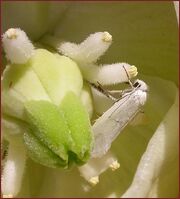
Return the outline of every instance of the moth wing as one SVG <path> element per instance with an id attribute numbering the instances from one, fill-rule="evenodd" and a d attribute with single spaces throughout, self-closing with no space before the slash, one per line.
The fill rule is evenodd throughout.
<path id="1" fill-rule="evenodd" d="M 129 96 L 126 96 L 126 97 L 118 101 L 99 118 L 97 119 L 92 128 L 94 135 L 95 138 L 94 143 L 94 147 L 91 154 L 92 157 L 100 157 L 106 153 L 109 149 L 111 146 L 111 144 L 119 134 L 124 127 L 128 124 L 129 120 L 129 115 L 126 111 L 131 109 L 132 113 L 136 111 L 134 107 L 133 103 L 128 100 Z"/>
<path id="2" fill-rule="evenodd" d="M 149 120 L 148 116 L 143 112 L 139 112 L 131 121 L 129 124 L 132 126 L 140 125 L 143 124 L 147 124 Z"/>

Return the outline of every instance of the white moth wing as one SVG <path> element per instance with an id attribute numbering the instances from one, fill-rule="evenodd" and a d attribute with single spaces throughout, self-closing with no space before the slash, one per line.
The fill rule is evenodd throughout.
<path id="1" fill-rule="evenodd" d="M 145 113 L 141 112 L 139 112 L 131 121 L 129 124 L 129 125 L 134 126 L 147 124 L 149 119 Z"/>
<path id="2" fill-rule="evenodd" d="M 111 146 L 111 144 L 116 138 L 123 129 L 135 116 L 140 110 L 140 109 L 144 104 L 146 100 L 146 92 L 142 92 L 144 91 L 138 89 L 129 94 L 128 94 L 117 102 L 100 117 L 94 124 L 92 128 L 95 137 L 94 146 L 92 150 L 91 156 L 94 157 L 100 157 L 106 153 L 108 151 Z"/>

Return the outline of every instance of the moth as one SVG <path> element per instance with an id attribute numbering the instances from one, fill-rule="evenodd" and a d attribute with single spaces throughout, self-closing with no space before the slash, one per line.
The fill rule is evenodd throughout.
<path id="1" fill-rule="evenodd" d="M 115 102 L 112 107 L 109 108 L 102 116 L 97 119 L 92 128 L 92 130 L 94 134 L 94 142 L 93 148 L 90 156 L 94 158 L 103 156 L 110 148 L 111 147 L 111 143 L 115 140 L 121 131 L 126 127 L 129 122 L 133 120 L 138 113 L 141 112 L 142 108 L 145 104 L 147 99 L 148 86 L 147 85 L 144 81 L 140 80 L 136 80 L 134 83 L 130 82 L 131 88 L 132 89 L 126 89 L 122 91 L 121 92 L 121 97 L 115 101 Z M 93 85 L 91 84 L 92 86 L 97 88 L 100 92 L 103 92 L 107 97 L 111 96 L 111 93 L 103 90 L 99 83 L 99 86 Z M 115 97 L 111 97 L 112 100 Z"/>

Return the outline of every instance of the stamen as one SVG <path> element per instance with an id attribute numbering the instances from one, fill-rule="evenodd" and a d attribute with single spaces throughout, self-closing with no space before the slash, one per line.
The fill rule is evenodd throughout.
<path id="1" fill-rule="evenodd" d="M 2 177 L 2 192 L 4 197 L 13 197 L 17 195 L 21 187 L 23 177 L 25 166 L 26 158 L 26 154 L 24 146 L 21 140 L 20 142 L 16 143 L 13 142 L 9 144 L 8 154 L 6 160 L 3 170 Z"/>
<path id="2" fill-rule="evenodd" d="M 130 81 L 128 80 L 134 77 L 138 74 L 137 72 L 137 68 L 126 63 L 115 63 L 117 64 L 104 65 L 100 66 L 93 64 L 88 67 L 85 67 L 81 69 L 84 77 L 87 80 L 92 83 L 97 84 L 97 82 L 100 82 L 101 85 L 109 85 L 121 83 L 126 82 Z"/>
<path id="3" fill-rule="evenodd" d="M 114 165 L 113 168 L 117 168 L 117 164 L 114 162 L 118 162 L 116 157 L 109 151 L 106 154 L 99 158 L 92 158 L 84 165 L 80 167 L 79 168 L 80 173 L 82 177 L 92 185 L 96 185 L 99 181 L 99 176 L 108 169 L 112 165 Z"/>
<path id="4" fill-rule="evenodd" d="M 2 41 L 5 53 L 8 60 L 12 63 L 18 64 L 22 64 L 26 63 L 33 54 L 34 52 L 34 47 L 28 38 L 25 32 L 18 28 L 15 29 L 13 28 L 9 29 L 8 29 L 2 37 Z"/>
<path id="5" fill-rule="evenodd" d="M 76 44 L 68 42 L 64 42 L 58 47 L 59 52 L 73 59 L 81 65 L 84 65 L 84 63 L 92 63 L 97 61 L 107 50 L 111 44 L 112 42 L 112 36 L 107 32 L 98 32 L 93 34 L 92 34 L 80 44 Z"/>

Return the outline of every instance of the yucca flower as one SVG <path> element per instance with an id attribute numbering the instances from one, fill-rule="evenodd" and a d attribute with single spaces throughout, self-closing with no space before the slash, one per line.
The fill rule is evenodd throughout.
<path id="1" fill-rule="evenodd" d="M 100 177 L 100 183 L 90 189 L 86 182 L 80 175 L 76 167 L 69 171 L 44 167 L 28 158 L 26 165 L 26 169 L 20 191 L 17 197 L 138 197 L 177 197 L 178 193 L 178 108 L 178 93 L 177 89 L 178 81 L 178 27 L 174 8 L 172 2 L 149 2 L 149 4 L 141 2 L 137 3 L 128 2 L 84 3 L 52 3 L 33 2 L 23 3 L 3 2 L 3 26 L 4 32 L 9 28 L 17 27 L 22 29 L 29 35 L 30 39 L 35 41 L 37 47 L 41 45 L 59 46 L 63 40 L 75 43 L 81 43 L 90 33 L 109 31 L 113 37 L 113 42 L 111 48 L 98 62 L 102 64 L 122 62 L 130 63 L 138 68 L 138 79 L 144 80 L 150 88 L 148 100 L 144 109 L 147 119 L 142 124 L 135 126 L 128 126 L 118 137 L 111 147 L 111 152 L 115 158 L 120 164 L 120 168 L 114 172 L 107 170 Z M 98 114 L 108 108 L 100 105 L 105 103 L 104 98 L 95 101 L 94 107 L 86 92 L 84 96 L 85 102 L 90 103 L 89 110 L 91 116 L 93 108 Z M 81 61 L 67 54 L 71 58 L 81 67 Z M 59 50 L 63 53 L 62 45 Z M 88 80 L 95 76 L 91 75 Z M 107 77 L 103 80 L 107 82 Z M 17 150 L 12 153 L 18 153 Z"/>

